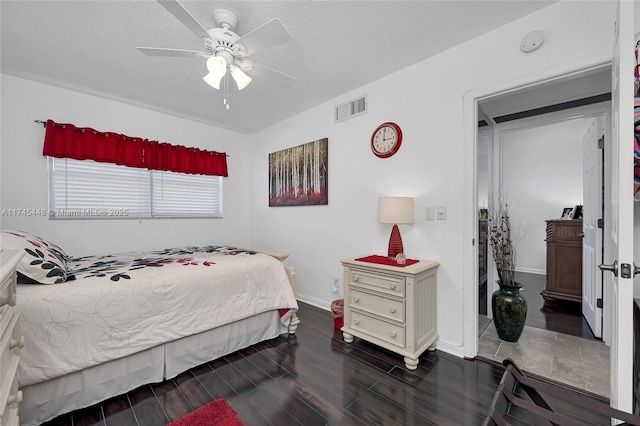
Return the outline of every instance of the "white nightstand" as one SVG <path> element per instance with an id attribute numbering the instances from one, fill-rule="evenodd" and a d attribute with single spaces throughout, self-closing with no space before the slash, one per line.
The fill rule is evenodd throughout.
<path id="1" fill-rule="evenodd" d="M 20 349 L 24 347 L 24 338 L 20 335 L 18 325 L 18 314 L 15 308 L 16 300 L 16 269 L 17 265 L 24 254 L 24 250 L 0 250 L 0 426 L 19 426 L 18 406 L 22 399 L 22 392 L 18 388 L 18 365 L 20 357 Z"/>
<path id="2" fill-rule="evenodd" d="M 426 349 L 435 350 L 437 338 L 437 270 L 440 263 L 424 260 L 406 267 L 392 266 L 356 260 L 353 258 L 341 260 L 344 270 L 344 325 L 341 329 L 346 343 L 352 343 L 355 336 L 404 356 L 405 365 L 410 370 L 415 370 L 419 362 L 419 357 Z"/>

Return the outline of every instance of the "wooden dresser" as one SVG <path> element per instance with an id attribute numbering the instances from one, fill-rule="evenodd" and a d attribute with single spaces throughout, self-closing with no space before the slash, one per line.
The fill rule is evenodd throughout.
<path id="1" fill-rule="evenodd" d="M 582 220 L 557 219 L 557 220 L 546 220 L 547 269 L 546 280 L 546 287 L 541 293 L 545 300 L 561 299 L 578 302 L 582 302 L 582 255 L 583 231 Z"/>
<path id="2" fill-rule="evenodd" d="M 405 366 L 410 370 L 415 370 L 419 362 L 419 357 L 426 349 L 435 350 L 438 337 L 437 330 L 437 262 L 424 260 L 406 267 L 390 266 L 344 258 L 342 262 L 344 273 L 344 292 L 345 296 L 343 336 L 346 343 L 352 343 L 355 336 L 404 356 Z"/>
<path id="3" fill-rule="evenodd" d="M 0 255 L 0 426 L 19 426 L 18 406 L 22 399 L 22 392 L 18 390 L 18 366 L 20 355 L 20 350 L 24 345 L 24 338 L 19 334 L 18 321 L 18 314 L 15 308 L 16 300 L 16 267 L 19 261 L 24 254 L 24 250 L 1 250 Z"/>

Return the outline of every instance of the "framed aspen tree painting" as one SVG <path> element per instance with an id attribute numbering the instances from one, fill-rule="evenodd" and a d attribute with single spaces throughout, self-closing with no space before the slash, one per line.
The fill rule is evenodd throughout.
<path id="1" fill-rule="evenodd" d="M 328 139 L 324 138 L 315 141 L 269 154 L 269 206 L 291 206 L 314 205 L 328 205 Z"/>

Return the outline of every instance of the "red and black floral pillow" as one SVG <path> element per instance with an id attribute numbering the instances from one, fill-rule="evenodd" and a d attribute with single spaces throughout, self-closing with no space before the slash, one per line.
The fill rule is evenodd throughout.
<path id="1" fill-rule="evenodd" d="M 17 267 L 18 283 L 45 284 L 55 284 L 65 282 L 68 277 L 68 272 L 67 260 L 69 257 L 62 248 L 39 237 L 26 232 L 10 230 L 2 230 L 0 243 L 3 249 L 23 249 L 25 253 Z"/>

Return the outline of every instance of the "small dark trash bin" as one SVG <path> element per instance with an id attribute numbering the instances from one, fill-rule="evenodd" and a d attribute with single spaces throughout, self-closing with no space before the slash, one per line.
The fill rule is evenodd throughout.
<path id="1" fill-rule="evenodd" d="M 334 320 L 334 325 L 335 329 L 339 330 L 343 327 L 344 323 L 344 299 L 334 300 L 331 304 L 331 314 Z"/>

